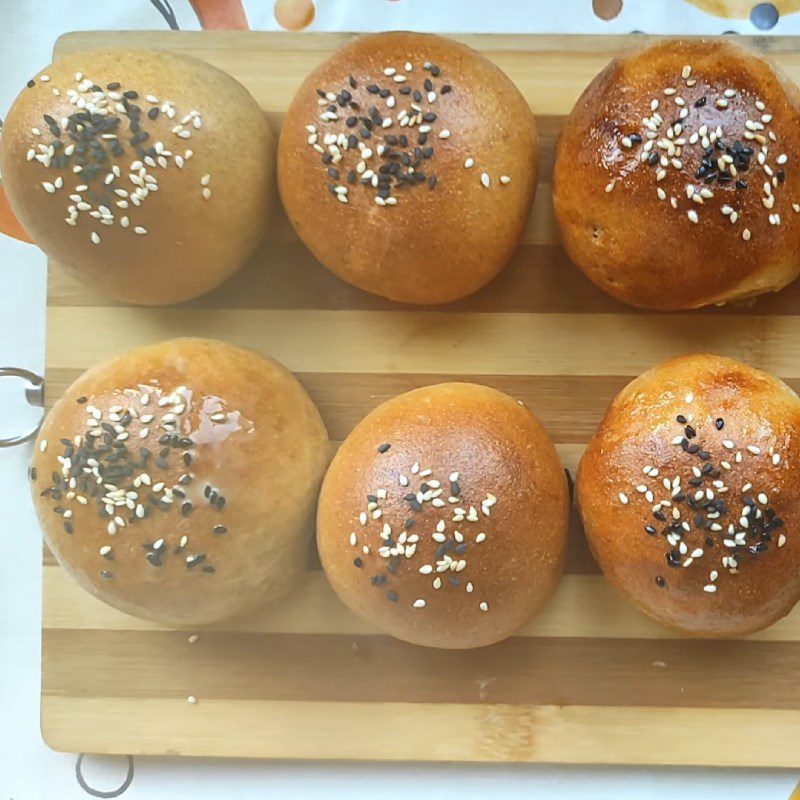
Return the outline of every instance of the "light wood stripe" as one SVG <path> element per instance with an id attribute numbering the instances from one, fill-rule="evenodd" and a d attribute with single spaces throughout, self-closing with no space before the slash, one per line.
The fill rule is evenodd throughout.
<path id="1" fill-rule="evenodd" d="M 82 368 L 135 347 L 178 336 L 203 336 L 221 338 L 239 346 L 258 346 L 295 372 L 395 373 L 413 370 L 449 376 L 467 372 L 474 374 L 540 375 L 555 374 L 568 363 L 570 375 L 635 375 L 664 359 L 700 349 L 738 358 L 784 377 L 800 378 L 800 318 L 721 316 L 712 327 L 702 316 L 637 314 L 627 315 L 503 314 L 428 312 L 409 314 L 403 312 L 214 310 L 183 308 L 94 308 L 87 323 L 85 310 L 78 308 L 50 307 L 47 325 L 60 334 L 48 336 L 48 364 L 62 368 Z M 92 330 L 103 331 L 103 336 L 92 336 Z"/>
<path id="2" fill-rule="evenodd" d="M 559 762 L 566 763 L 636 763 L 690 765 L 707 765 L 709 749 L 730 754 L 729 762 L 741 766 L 796 766 L 800 712 L 778 710 L 631 708 L 393 703 L 335 703 L 247 701 L 200 701 L 194 707 L 182 699 L 71 698 L 45 695 L 42 699 L 44 741 L 57 750 L 69 749 L 70 739 L 63 736 L 77 714 L 86 720 L 85 741 L 87 750 L 99 753 L 204 756 L 213 745 L 217 756 L 228 757 L 386 760 Z M 425 731 L 424 746 L 420 747 L 420 731 Z"/>
<path id="3" fill-rule="evenodd" d="M 681 635 L 659 626 L 637 611 L 599 575 L 564 575 L 555 595 L 540 615 L 522 628 L 517 635 L 523 637 L 545 637 L 619 639 L 681 639 Z M 241 632 L 356 635 L 378 634 L 377 630 L 350 612 L 335 596 L 321 572 L 309 572 L 303 583 L 289 598 L 252 616 L 216 626 L 212 630 Z M 46 600 L 43 611 L 43 628 L 61 630 L 161 631 L 163 627 L 124 614 L 106 605 L 84 591 L 58 566 L 46 566 L 42 572 Z M 773 642 L 800 642 L 800 608 L 796 608 L 791 614 L 770 628 L 748 637 L 750 641 Z"/>

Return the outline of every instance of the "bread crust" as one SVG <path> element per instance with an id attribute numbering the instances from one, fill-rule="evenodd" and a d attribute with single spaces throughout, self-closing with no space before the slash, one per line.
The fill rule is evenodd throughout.
<path id="1" fill-rule="evenodd" d="M 254 253 L 266 230 L 272 207 L 275 141 L 261 109 L 245 88 L 229 75 L 199 59 L 160 51 L 113 49 L 70 54 L 49 65 L 22 90 L 6 117 L 0 148 L 3 182 L 13 211 L 36 245 L 81 281 L 118 300 L 136 304 L 163 305 L 189 300 L 215 287 L 232 275 Z"/>
<path id="2" fill-rule="evenodd" d="M 310 73 L 293 99 L 283 125 L 278 152 L 278 183 L 285 210 L 298 234 L 318 260 L 340 278 L 364 290 L 397 301 L 420 304 L 444 303 L 472 294 L 492 279 L 510 259 L 521 239 L 533 203 L 538 161 L 537 133 L 533 114 L 519 91 L 499 68 L 466 46 L 438 36 L 404 32 L 393 32 L 359 37 Z M 367 170 L 378 171 L 395 163 L 405 175 L 409 167 L 425 177 L 419 184 L 409 180 L 386 196 L 393 205 L 376 205 L 378 189 L 358 183 Z M 340 97 L 345 90 L 359 109 L 334 101 L 339 120 L 320 120 L 327 108 L 317 91 Z M 399 124 L 402 112 L 416 114 L 411 105 L 437 117 L 409 127 Z M 354 136 L 353 148 L 326 144 L 325 135 Z M 379 119 L 392 119 L 390 128 L 373 125 L 368 110 L 374 106 Z M 368 87 L 392 91 L 391 98 L 369 93 Z M 356 170 L 363 157 L 364 171 L 354 173 L 355 184 L 348 183 L 348 172 Z M 369 158 L 355 151 L 355 142 L 373 152 Z M 337 201 L 336 188 L 346 190 L 347 203 Z M 400 93 L 403 88 L 420 92 L 419 99 Z M 396 155 L 377 155 L 382 143 Z M 408 136 L 407 147 L 390 137 Z M 321 163 L 338 152 L 343 160 Z M 372 127 L 367 140 L 361 137 L 366 124 Z M 397 69 L 397 74 L 386 76 L 384 69 Z M 409 162 L 399 160 L 402 153 L 409 153 Z M 356 122 L 348 128 L 348 116 Z"/>
<path id="3" fill-rule="evenodd" d="M 630 305 L 661 310 L 687 309 L 736 301 L 783 288 L 800 274 L 800 198 L 794 169 L 800 156 L 800 96 L 796 87 L 759 57 L 727 42 L 695 40 L 668 40 L 614 59 L 589 85 L 568 117 L 557 145 L 553 182 L 554 209 L 564 246 L 572 261 L 605 292 Z M 730 153 L 698 135 L 705 125 L 708 136 L 721 130 L 724 147 L 753 147 L 749 164 L 732 150 L 736 177 L 726 163 L 722 182 L 717 161 Z M 712 168 L 699 175 L 708 148 Z M 645 158 L 660 159 L 652 164 L 640 159 L 649 142 L 653 143 Z M 682 125 L 676 136 L 667 132 L 674 121 Z M 758 137 L 763 139 L 765 165 L 758 163 L 763 145 Z M 677 149 L 661 148 L 660 143 L 677 144 Z"/>
<path id="4" fill-rule="evenodd" d="M 800 597 L 800 539 L 795 532 L 800 521 L 800 399 L 787 385 L 772 376 L 721 356 L 692 354 L 655 366 L 628 385 L 611 404 L 579 464 L 575 491 L 589 544 L 607 579 L 639 609 L 667 627 L 692 636 L 715 637 L 740 636 L 765 628 L 788 613 Z M 724 507 L 717 517 L 707 492 Z M 677 530 L 680 536 L 668 542 L 667 534 Z M 687 425 L 697 434 L 687 438 Z"/>
<path id="5" fill-rule="evenodd" d="M 178 339 L 135 350 L 86 372 L 56 402 L 44 422 L 31 463 L 31 490 L 46 542 L 64 569 L 84 588 L 103 601 L 127 613 L 170 626 L 192 626 L 220 621 L 280 597 L 294 586 L 308 564 L 308 548 L 317 493 L 330 451 L 326 430 L 315 406 L 295 378 L 280 364 L 257 353 L 212 340 Z M 121 453 L 115 462 L 108 454 Z"/>
<path id="6" fill-rule="evenodd" d="M 412 643 L 443 648 L 470 648 L 490 644 L 510 636 L 547 601 L 558 583 L 564 563 L 568 510 L 567 482 L 553 444 L 533 414 L 506 395 L 487 387 L 463 383 L 446 383 L 410 391 L 380 405 L 355 428 L 338 451 L 324 480 L 317 516 L 317 541 L 322 565 L 335 592 L 354 611 L 382 631 Z"/>

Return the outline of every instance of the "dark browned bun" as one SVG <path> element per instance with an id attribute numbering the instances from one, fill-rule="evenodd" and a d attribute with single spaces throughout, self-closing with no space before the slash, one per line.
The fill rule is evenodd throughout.
<path id="1" fill-rule="evenodd" d="M 490 644 L 510 636 L 547 601 L 557 584 L 563 568 L 568 514 L 568 495 L 565 475 L 552 442 L 533 414 L 508 396 L 487 387 L 463 383 L 448 383 L 417 389 L 385 402 L 359 423 L 340 448 L 325 477 L 318 507 L 317 543 L 323 568 L 335 592 L 352 610 L 388 634 L 416 644 L 445 648 L 471 648 Z"/>
<path id="2" fill-rule="evenodd" d="M 421 304 L 444 303 L 472 294 L 491 280 L 510 259 L 521 239 L 534 196 L 538 156 L 535 120 L 524 98 L 499 68 L 466 46 L 438 36 L 393 31 L 357 38 L 312 72 L 297 93 L 284 120 L 278 152 L 278 182 L 284 206 L 298 234 L 320 262 L 349 284 L 393 300 Z"/>
<path id="3" fill-rule="evenodd" d="M 800 98 L 796 87 L 760 58 L 728 42 L 666 41 L 615 59 L 589 85 L 567 120 L 557 146 L 552 199 L 566 252 L 594 283 L 613 296 L 631 305 L 662 310 L 685 309 L 730 302 L 777 290 L 794 280 L 800 271 L 800 197 L 796 171 L 800 150 Z"/>
<path id="4" fill-rule="evenodd" d="M 83 374 L 54 405 L 41 429 L 30 471 L 32 493 L 45 539 L 61 565 L 91 594 L 123 611 L 170 626 L 196 625 L 223 620 L 283 595 L 307 568 L 308 548 L 316 496 L 329 455 L 327 432 L 313 403 L 295 378 L 278 363 L 257 353 L 208 339 L 178 339 L 132 351 Z"/>
<path id="5" fill-rule="evenodd" d="M 581 460 L 577 476 L 577 498 L 589 544 L 606 577 L 639 609 L 664 625 L 693 636 L 718 637 L 738 636 L 763 629 L 788 613 L 800 597 L 800 478 L 800 398 L 777 378 L 724 357 L 696 354 L 672 360 L 651 369 L 628 385 L 613 402 Z"/>
<path id="6" fill-rule="evenodd" d="M 258 105 L 244 87 L 221 70 L 194 58 L 159 51 L 114 49 L 71 54 L 52 63 L 27 84 L 6 117 L 0 148 L 3 181 L 12 209 L 34 242 L 82 281 L 119 300 L 138 304 L 159 305 L 188 300 L 213 288 L 231 276 L 255 250 L 266 229 L 275 140 Z"/>

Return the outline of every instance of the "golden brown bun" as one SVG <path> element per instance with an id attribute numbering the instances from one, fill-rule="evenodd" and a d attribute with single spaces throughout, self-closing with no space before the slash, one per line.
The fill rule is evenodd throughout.
<path id="1" fill-rule="evenodd" d="M 86 372 L 58 400 L 44 422 L 31 464 L 32 492 L 46 541 L 63 567 L 89 592 L 122 611 L 167 625 L 211 624 L 283 595 L 307 567 L 309 533 L 316 496 L 329 454 L 327 432 L 313 403 L 291 373 L 269 358 L 213 340 L 179 339 L 136 350 Z M 130 492 L 130 503 L 112 507 L 113 516 L 108 516 L 102 498 L 116 489 Z M 109 454 L 96 452 L 109 444 L 124 456 L 109 464 Z M 171 398 L 178 402 L 160 406 L 160 398 Z M 176 414 L 175 426 L 169 427 L 169 413 Z M 162 499 L 172 489 L 172 504 Z M 138 415 L 125 424 L 126 412 Z M 90 451 L 85 442 L 99 442 Z M 79 436 L 78 448 L 69 444 Z"/>
<path id="2" fill-rule="evenodd" d="M 317 259 L 342 279 L 364 290 L 398 301 L 422 304 L 449 302 L 471 294 L 491 280 L 509 260 L 520 241 L 534 196 L 538 155 L 535 121 L 526 101 L 503 72 L 472 50 L 448 39 L 426 34 L 391 32 L 358 38 L 312 72 L 296 94 L 284 121 L 279 145 L 278 178 L 282 200 L 293 226 Z M 391 206 L 376 205 L 379 188 L 348 182 L 348 173 L 357 169 L 361 154 L 341 148 L 341 162 L 324 164 L 333 149 L 324 139 L 325 135 L 355 136 L 354 145 L 364 143 L 374 154 L 363 161 L 367 171 L 397 163 L 403 174 L 410 168 L 426 176 L 422 182 L 391 187 Z M 375 127 L 367 140 L 361 134 L 373 106 L 381 119 L 393 119 L 389 128 Z M 329 102 L 319 105 L 318 90 L 335 93 L 338 119 L 323 121 Z M 420 121 L 431 129 L 400 125 L 401 113 L 436 115 L 436 119 Z M 382 144 L 412 160 L 406 165 L 376 150 Z M 347 203 L 339 202 L 331 187 L 347 187 Z M 384 98 L 367 90 L 372 85 L 392 92 Z M 399 92 L 404 87 L 420 92 L 420 101 Z M 357 111 L 349 107 L 343 90 L 359 105 Z M 326 169 L 338 169 L 339 178 L 328 176 Z M 356 126 L 347 127 L 348 117 L 358 117 Z M 391 137 L 407 136 L 407 147 Z M 384 75 L 384 69 L 397 69 L 397 75 Z M 483 173 L 489 177 L 488 188 L 481 183 Z M 465 168 L 466 159 L 474 159 L 472 168 Z M 434 93 L 429 101 L 426 80 Z"/>
<path id="3" fill-rule="evenodd" d="M 217 286 L 235 272 L 258 246 L 267 223 L 274 140 L 260 108 L 244 87 L 225 73 L 197 59 L 150 50 L 107 50 L 70 54 L 47 67 L 24 88 L 6 117 L 0 149 L 3 181 L 12 209 L 35 243 L 84 282 L 120 300 L 140 304 L 168 304 L 190 299 Z M 118 140 L 88 130 L 97 122 L 112 126 L 117 119 Z M 96 103 L 91 123 L 73 116 L 90 113 L 70 101 Z M 90 215 L 103 212 L 102 205 L 114 219 L 109 225 Z M 130 195 L 143 188 L 148 191 L 136 207 Z M 47 150 L 53 141 L 64 144 L 49 157 Z M 79 174 L 72 171 L 80 158 L 88 162 Z M 108 185 L 104 182 L 117 166 L 120 174 Z M 136 92 L 136 97 L 118 99 L 121 92 Z M 132 144 L 130 140 L 145 134 L 149 138 Z M 81 147 L 87 147 L 91 157 L 80 156 Z M 151 146 L 166 153 L 148 155 Z M 62 120 L 69 120 L 69 130 L 62 130 Z M 101 143 L 101 150 L 82 139 Z M 91 81 L 102 91 L 92 92 Z M 200 115 L 186 120 L 191 111 Z M 159 109 L 155 120 L 148 115 Z M 109 113 L 101 114 L 104 102 Z"/>
<path id="4" fill-rule="evenodd" d="M 565 248 L 571 259 L 604 291 L 631 305 L 663 310 L 692 308 L 732 301 L 783 288 L 800 273 L 800 223 L 792 204 L 800 203 L 796 172 L 800 149 L 800 97 L 796 88 L 758 57 L 728 43 L 692 40 L 664 42 L 613 60 L 588 87 L 569 116 L 557 146 L 553 183 L 554 208 Z M 712 171 L 698 177 L 705 151 L 703 139 L 691 140 L 705 125 L 709 134 L 721 126 L 723 143 L 733 151 L 713 150 Z M 678 120 L 684 129 L 671 141 L 685 140 L 672 157 L 656 143 L 669 141 L 666 130 Z M 720 184 L 717 160 L 725 155 L 734 160 L 737 177 Z M 655 133 L 643 123 L 657 112 L 664 120 Z M 641 161 L 655 153 L 668 159 L 666 166 Z M 732 148 L 754 148 L 749 163 Z M 767 150 L 764 167 L 758 163 L 762 139 Z M 642 137 L 642 143 L 622 141 L 631 135 Z M 702 204 L 688 197 L 689 186 Z M 766 199 L 765 181 L 775 201 Z M 692 67 L 688 78 L 683 78 L 684 67 Z M 780 225 L 769 221 L 777 213 Z M 642 152 L 654 140 L 653 150 Z"/>
<path id="5" fill-rule="evenodd" d="M 607 578 L 641 610 L 663 624 L 689 635 L 712 637 L 738 636 L 762 629 L 788 613 L 800 597 L 800 479 L 800 399 L 780 380 L 727 358 L 710 355 L 694 355 L 674 359 L 648 371 L 628 385 L 612 403 L 581 461 L 577 476 L 577 497 L 589 544 Z M 679 528 L 682 538 L 667 541 L 669 524 Z M 746 515 L 748 530 L 741 525 L 743 510 L 751 500 L 755 504 Z M 657 508 L 662 499 L 674 504 Z M 681 517 L 673 519 L 673 508 L 678 508 Z"/>
<path id="6" fill-rule="evenodd" d="M 548 599 L 560 577 L 564 561 L 568 508 L 567 484 L 555 448 L 536 418 L 515 400 L 493 389 L 467 383 L 449 383 L 413 390 L 380 405 L 355 428 L 336 454 L 324 481 L 318 509 L 317 543 L 323 567 L 336 593 L 351 609 L 388 634 L 416 644 L 446 648 L 471 648 L 490 644 L 510 636 Z M 391 527 L 391 541 L 383 540 L 384 524 Z M 379 551 L 384 546 L 396 552 Z"/>

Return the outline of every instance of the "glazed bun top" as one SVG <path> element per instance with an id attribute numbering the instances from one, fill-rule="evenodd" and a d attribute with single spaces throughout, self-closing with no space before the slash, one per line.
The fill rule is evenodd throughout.
<path id="1" fill-rule="evenodd" d="M 420 388 L 391 399 L 374 410 L 356 427 L 338 451 L 325 478 L 319 504 L 317 540 L 322 565 L 333 588 L 349 607 L 388 634 L 413 643 L 444 648 L 467 648 L 490 644 L 511 635 L 549 598 L 560 577 L 565 553 L 568 504 L 566 479 L 553 444 L 533 414 L 511 398 L 495 390 L 474 384 L 452 383 Z"/>
<path id="2" fill-rule="evenodd" d="M 33 496 L 46 540 L 61 564 L 92 594 L 126 612 L 169 625 L 201 624 L 230 617 L 283 594 L 307 567 L 309 538 L 316 495 L 329 454 L 327 435 L 316 408 L 293 376 L 281 365 L 257 353 L 210 340 L 179 339 L 135 350 L 85 373 L 59 398 L 46 418 L 35 449 L 30 474 Z"/>
<path id="3" fill-rule="evenodd" d="M 727 302 L 782 288 L 800 272 L 800 193 L 795 172 L 800 152 L 800 102 L 797 89 L 760 58 L 729 43 L 690 40 L 662 42 L 614 60 L 587 88 L 568 119 L 558 145 L 554 177 L 554 207 L 568 254 L 600 288 L 629 304 L 658 309 L 683 309 Z"/>
<path id="4" fill-rule="evenodd" d="M 667 625 L 693 635 L 721 636 L 744 634 L 762 628 L 789 612 L 800 596 L 800 538 L 796 533 L 800 520 L 800 398 L 780 380 L 727 358 L 695 354 L 673 360 L 653 368 L 629 384 L 612 403 L 581 461 L 577 477 L 577 495 L 589 542 L 606 576 L 648 614 Z"/>
<path id="5" fill-rule="evenodd" d="M 284 121 L 279 147 L 279 189 L 290 220 L 313 254 L 339 277 L 367 291 L 407 303 L 441 303 L 468 295 L 487 283 L 510 258 L 520 239 L 531 208 L 536 179 L 537 139 L 534 118 L 524 98 L 503 72 L 476 52 L 452 40 L 428 34 L 390 32 L 356 38 L 311 73 L 296 94 Z"/>
<path id="6" fill-rule="evenodd" d="M 47 254 L 99 290 L 123 301 L 146 304 L 166 304 L 191 298 L 219 284 L 246 260 L 260 241 L 267 222 L 269 181 L 272 173 L 273 138 L 259 106 L 243 86 L 221 70 L 194 58 L 149 50 L 102 50 L 71 54 L 56 61 L 27 83 L 6 117 L 0 148 L 3 181 L 13 210 L 30 236 Z"/>

